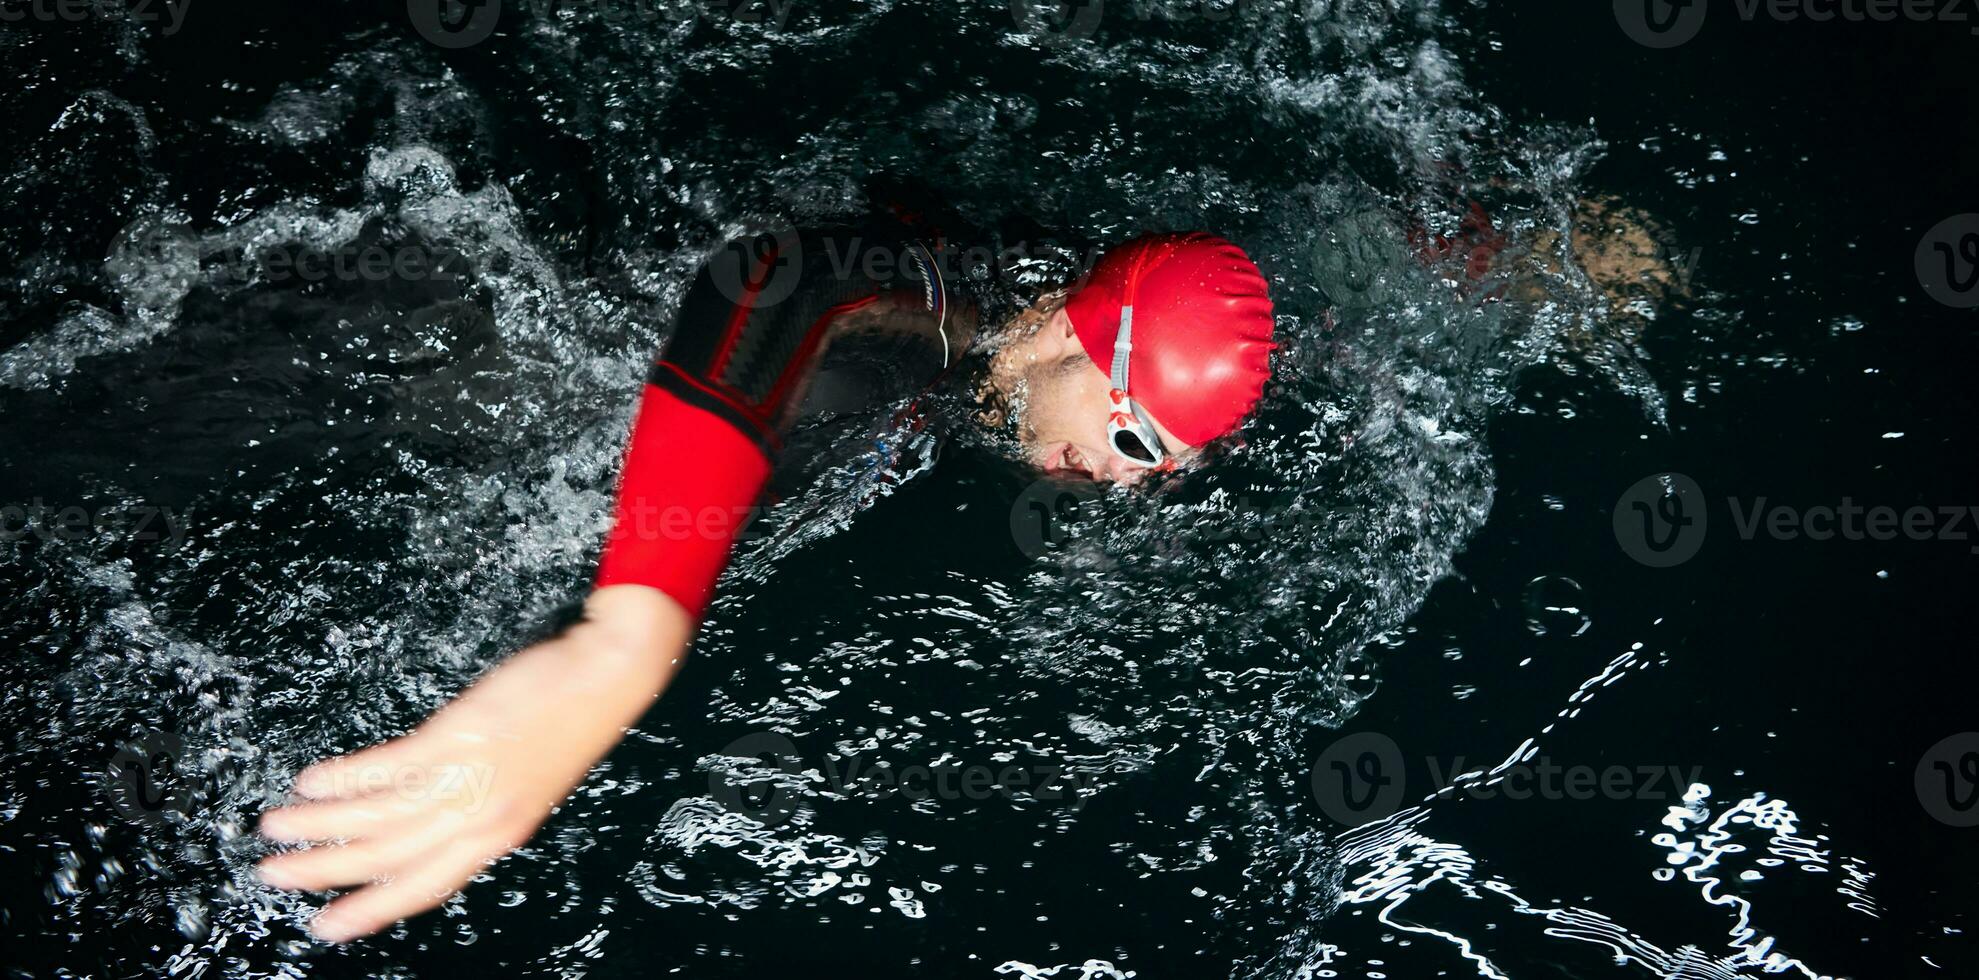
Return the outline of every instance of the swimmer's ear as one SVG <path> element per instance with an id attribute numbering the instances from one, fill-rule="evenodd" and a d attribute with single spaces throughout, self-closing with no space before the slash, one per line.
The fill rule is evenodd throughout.
<path id="1" fill-rule="evenodd" d="M 1047 311 L 1050 317 L 1047 323 L 1054 324 L 1059 331 L 1060 340 L 1076 340 L 1077 332 L 1069 314 L 1064 311 L 1065 295 L 1061 292 L 1047 296 L 1040 301 L 1040 306 Z M 1075 344 L 1075 351 L 1083 351 L 1083 346 Z"/>

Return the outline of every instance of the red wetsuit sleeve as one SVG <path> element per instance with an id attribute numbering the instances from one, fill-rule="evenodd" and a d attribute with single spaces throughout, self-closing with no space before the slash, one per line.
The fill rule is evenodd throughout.
<path id="1" fill-rule="evenodd" d="M 622 473 L 614 524 L 600 563 L 596 586 L 635 584 L 661 589 L 698 620 L 704 613 L 736 538 L 747 526 L 767 484 L 778 443 L 813 372 L 827 334 L 839 318 L 876 302 L 877 284 L 866 278 L 832 273 L 826 247 L 768 237 L 738 240 L 705 263 L 687 294 L 665 355 L 655 364 L 644 389 Z"/>
<path id="2" fill-rule="evenodd" d="M 741 428 L 704 407 L 690 403 L 674 390 L 650 383 L 644 388 L 621 478 L 614 525 L 599 568 L 597 587 L 637 583 L 659 589 L 674 599 L 696 620 L 702 617 L 736 537 L 747 524 L 770 474 L 770 460 L 764 447 Z"/>

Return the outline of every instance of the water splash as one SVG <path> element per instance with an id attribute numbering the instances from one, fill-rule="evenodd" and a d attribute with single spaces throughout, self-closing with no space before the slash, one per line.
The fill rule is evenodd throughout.
<path id="1" fill-rule="evenodd" d="M 785 29 L 721 20 L 636 32 L 580 8 L 518 28 L 498 72 L 461 73 L 405 40 L 355 33 L 320 77 L 293 81 L 245 111 L 162 129 L 118 95 L 87 94 L 9 180 L 8 210 L 38 215 L 30 194 L 78 152 L 102 173 L 86 234 L 17 251 L 27 332 L 0 351 L 6 436 L 45 464 L 18 485 L 88 506 L 169 498 L 195 517 L 187 546 L 167 553 L 108 538 L 9 542 L 0 635 L 39 656 L 7 665 L 0 721 L 27 735 L 7 750 L 0 799 L 30 796 L 26 773 L 99 769 L 119 743 L 154 731 L 180 734 L 192 819 L 106 826 L 79 845 L 67 815 L 13 817 L 10 831 L 63 853 L 48 899 L 62 932 L 169 929 L 184 948 L 104 951 L 116 968 L 257 975 L 297 956 L 294 927 L 312 904 L 253 884 L 251 818 L 303 763 L 401 732 L 582 592 L 639 378 L 698 259 L 756 213 L 826 214 L 854 204 L 871 169 L 934 175 L 962 214 L 994 230 L 1014 215 L 1072 242 L 1108 241 L 1144 227 L 1210 226 L 1243 243 L 1272 279 L 1285 344 L 1261 418 L 1215 468 L 1142 494 L 1095 497 L 1055 561 L 902 555 L 858 564 L 934 514 L 1000 529 L 1009 503 L 993 443 L 959 439 L 948 461 L 882 493 L 857 455 L 773 512 L 730 578 L 696 658 L 739 666 L 696 706 L 671 699 L 620 763 L 596 773 L 555 828 L 498 871 L 516 900 L 554 894 L 563 915 L 605 888 L 574 871 L 587 851 L 623 846 L 635 893 L 656 906 L 934 909 L 974 873 L 923 852 L 961 817 L 911 808 L 880 815 L 809 785 L 791 824 L 765 828 L 716 808 L 699 790 L 710 729 L 759 727 L 839 755 L 1049 764 L 1100 799 L 1151 778 L 1169 780 L 1192 803 L 1149 812 L 1125 863 L 1167 877 L 1247 865 L 1230 888 L 1200 896 L 1211 918 L 1274 923 L 1245 937 L 1247 974 L 1344 953 L 1320 938 L 1343 872 L 1386 846 L 1335 852 L 1286 798 L 1303 731 L 1343 723 L 1377 690 L 1372 657 L 1415 612 L 1492 508 L 1494 477 L 1483 434 L 1518 373 L 1606 330 L 1604 301 L 1563 261 L 1541 302 L 1482 302 L 1455 259 L 1425 259 L 1410 235 L 1455 233 L 1474 198 L 1513 239 L 1564 226 L 1599 143 L 1578 130 L 1517 131 L 1466 86 L 1450 46 L 1464 40 L 1438 2 L 1244 4 L 1236 18 L 1049 46 L 1017 29 L 1004 6 L 899 2 L 801 10 Z M 460 280 L 401 291 L 276 283 L 258 255 L 374 247 L 444 252 L 463 263 Z M 932 18 L 947 26 L 925 57 L 956 66 L 948 78 L 845 88 L 862 41 L 897 21 Z M 155 155 L 205 138 L 244 163 L 219 176 L 160 170 Z M 1007 812 L 1039 844 L 1077 829 L 1077 810 L 1023 801 Z M 1111 959 L 1038 967 L 1013 958 L 994 970 L 1029 976 L 1133 976 Z M 728 128 L 729 108 L 779 98 L 790 118 L 746 133 Z M 1204 105 L 1235 106 L 1271 135 L 1234 146 Z M 1619 358 L 1587 362 L 1657 412 L 1653 386 Z M 30 420 L 105 416 L 91 439 L 37 434 Z M 567 968 L 606 946 L 605 931 L 589 931 L 544 957 Z M 1412 846 L 1456 882 L 1470 860 L 1425 837 Z M 1020 77 L 997 75 L 965 52 L 986 43 L 1025 65 Z M 781 599 L 797 574 L 819 607 L 786 621 Z M 1008 287 L 1005 306 L 1059 272 L 1044 267 Z M 1104 109 L 1110 89 L 1138 86 L 1132 114 Z M 198 214 L 182 185 L 217 182 Z M 930 505 L 936 492 L 962 494 L 974 511 Z M 539 140 L 504 133 L 516 115 Z"/>

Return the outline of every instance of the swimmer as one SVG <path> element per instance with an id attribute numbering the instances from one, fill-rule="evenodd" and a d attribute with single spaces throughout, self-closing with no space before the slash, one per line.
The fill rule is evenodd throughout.
<path id="1" fill-rule="evenodd" d="M 267 857 L 258 872 L 273 887 L 319 891 L 355 888 L 328 904 L 309 926 L 319 939 L 348 942 L 440 904 L 483 868 L 522 845 L 651 706 L 677 673 L 734 543 L 788 459 L 785 442 L 798 421 L 910 402 L 974 357 L 983 424 L 1012 428 L 1029 464 L 1052 477 L 1127 484 L 1190 462 L 1241 427 L 1269 381 L 1275 320 L 1265 278 L 1238 245 L 1204 232 L 1142 236 L 1108 250 L 1085 277 L 1044 295 L 995 331 L 978 331 L 979 309 L 956 286 L 945 241 L 900 227 L 862 227 L 736 241 L 704 264 L 684 299 L 668 346 L 648 374 L 621 477 L 614 522 L 582 620 L 557 637 L 515 653 L 405 737 L 312 766 L 297 776 L 294 802 L 263 815 L 260 832 L 276 842 L 317 844 Z M 1458 257 L 1477 281 L 1507 261 L 1502 241 L 1479 212 L 1461 239 L 1418 242 L 1425 263 Z M 1636 290 L 1667 279 L 1659 259 L 1629 253 L 1598 273 Z M 454 786 L 456 791 L 396 792 L 409 774 L 427 787 Z M 894 419 L 895 432 L 918 427 L 911 411 Z"/>
<path id="2" fill-rule="evenodd" d="M 1147 235 L 1112 248 L 1079 281 L 1045 295 L 1014 319 L 992 351 L 978 341 L 978 310 L 956 288 L 942 242 L 862 228 L 744 239 L 704 263 L 682 304 L 675 332 L 647 378 L 621 477 L 616 516 L 582 620 L 555 638 L 515 653 L 405 737 L 310 767 L 297 776 L 292 804 L 263 814 L 259 830 L 272 841 L 317 844 L 264 859 L 258 874 L 276 888 L 318 890 L 356 888 L 331 902 L 311 923 L 312 934 L 329 941 L 355 940 L 441 903 L 490 863 L 521 846 L 664 691 L 681 664 L 733 545 L 778 468 L 785 438 L 799 419 L 883 404 L 939 381 L 967 357 L 979 357 L 984 420 L 1012 426 L 1028 462 L 1050 476 L 1126 484 L 1187 463 L 1238 428 L 1257 404 L 1270 374 L 1274 321 L 1265 278 L 1240 247 L 1208 233 Z M 847 266 L 843 258 L 855 251 L 886 259 Z M 411 773 L 430 791 L 398 792 Z"/>

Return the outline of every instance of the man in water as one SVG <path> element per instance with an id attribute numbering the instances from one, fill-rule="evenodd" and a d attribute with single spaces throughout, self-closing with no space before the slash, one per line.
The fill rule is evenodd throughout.
<path id="1" fill-rule="evenodd" d="M 977 342 L 977 310 L 953 290 L 943 243 L 894 227 L 754 238 L 717 254 L 696 275 L 664 354 L 648 376 L 621 479 L 615 524 L 581 623 L 510 657 L 406 737 L 305 769 L 296 780 L 297 804 L 264 814 L 260 830 L 274 841 L 333 842 L 269 857 L 259 872 L 273 886 L 311 891 L 363 886 L 329 904 L 310 924 L 318 938 L 344 942 L 441 903 L 486 865 L 522 845 L 663 692 L 679 667 L 735 540 L 768 487 L 796 422 L 906 401 L 948 373 Z M 1269 380 L 1274 319 L 1264 276 L 1240 248 L 1214 235 L 1197 233 L 1140 236 L 1105 253 L 1088 274 L 1021 311 L 979 357 L 984 416 L 1013 424 L 1029 462 L 1049 475 L 1127 484 L 1189 460 L 1241 427 Z M 891 445 L 918 426 L 911 410 L 896 418 Z M 429 792 L 393 792 L 412 773 Z"/>

